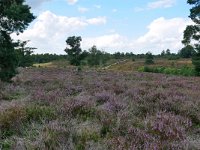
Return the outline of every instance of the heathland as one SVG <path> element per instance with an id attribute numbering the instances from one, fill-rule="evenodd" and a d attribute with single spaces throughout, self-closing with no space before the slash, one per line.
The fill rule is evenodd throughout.
<path id="1" fill-rule="evenodd" d="M 84 68 L 80 71 L 64 62 L 55 62 L 44 64 L 38 64 L 37 67 L 23 68 L 19 69 L 19 74 L 13 78 L 13 83 L 0 82 L 0 140 L 1 149 L 75 149 L 79 150 L 90 149 L 111 149 L 115 150 L 130 149 L 199 149 L 200 145 L 200 115 L 199 111 L 200 107 L 200 77 L 193 77 L 177 76 L 169 74 L 138 72 L 144 64 L 144 60 L 139 59 L 134 61 L 130 60 L 122 61 L 103 68 Z M 162 60 L 155 60 L 155 63 L 150 67 L 159 67 L 160 65 L 166 67 L 192 67 L 191 60 L 180 60 L 176 61 Z"/>

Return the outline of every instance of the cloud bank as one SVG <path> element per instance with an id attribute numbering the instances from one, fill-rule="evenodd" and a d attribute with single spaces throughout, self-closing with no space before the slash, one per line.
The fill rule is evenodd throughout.
<path id="1" fill-rule="evenodd" d="M 147 27 L 148 31 L 142 35 L 136 38 L 132 38 L 121 35 L 115 31 L 108 34 L 103 32 L 101 35 L 93 37 L 86 36 L 82 36 L 83 41 L 82 46 L 83 49 L 87 49 L 95 45 L 100 49 L 104 50 L 111 53 L 118 51 L 138 53 L 146 53 L 148 50 L 156 54 L 160 53 L 163 49 L 169 48 L 172 52 L 177 52 L 182 46 L 181 42 L 183 35 L 184 28 L 192 22 L 188 20 L 190 19 L 178 18 L 167 19 L 163 17 L 161 17 L 152 21 Z M 15 34 L 14 38 L 17 39 L 18 38 L 22 40 L 31 40 L 29 46 L 38 48 L 34 53 L 51 53 L 64 54 L 64 50 L 66 46 L 65 41 L 69 36 L 76 35 L 81 35 L 82 31 L 87 27 L 91 26 L 95 26 L 98 31 L 98 26 L 106 24 L 108 20 L 104 17 L 89 18 L 73 17 L 59 16 L 49 11 L 46 11 L 39 15 L 34 24 L 29 28 L 22 34 L 17 37 Z"/>
<path id="2" fill-rule="evenodd" d="M 90 18 L 89 19 L 77 17 L 73 17 L 59 16 L 49 11 L 45 11 L 37 17 L 34 24 L 23 33 L 18 36 L 14 35 L 12 36 L 16 39 L 18 38 L 22 40 L 31 40 L 29 46 L 35 47 L 38 48 L 35 53 L 64 53 L 63 50 L 65 47 L 65 41 L 68 36 L 71 36 L 77 34 L 86 27 L 89 26 L 96 25 L 96 26 L 107 23 L 106 22 L 106 18 L 104 17 Z"/>

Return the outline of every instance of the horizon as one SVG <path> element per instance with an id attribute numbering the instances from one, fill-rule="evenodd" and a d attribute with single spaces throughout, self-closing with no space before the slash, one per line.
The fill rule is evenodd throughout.
<path id="1" fill-rule="evenodd" d="M 160 54 L 163 50 L 170 49 L 172 53 L 177 53 L 183 46 L 181 42 L 183 36 L 183 32 L 187 25 L 191 24 L 193 22 L 188 18 L 190 6 L 188 6 L 187 2 L 182 0 L 145 0 L 141 1 L 131 0 L 126 0 L 126 3 L 122 0 L 112 0 L 108 1 L 94 0 L 28 0 L 25 2 L 30 6 L 33 13 L 37 17 L 24 32 L 18 36 L 14 35 L 12 36 L 16 39 L 25 40 L 30 40 L 28 46 L 34 47 L 38 48 L 33 52 L 40 54 L 44 53 L 55 54 L 65 54 L 64 50 L 67 46 L 65 41 L 70 36 L 82 36 L 82 41 L 81 48 L 86 51 L 94 45 L 96 45 L 98 49 L 112 54 L 116 52 L 131 52 L 135 54 L 141 54 L 150 51 L 155 55 Z"/>

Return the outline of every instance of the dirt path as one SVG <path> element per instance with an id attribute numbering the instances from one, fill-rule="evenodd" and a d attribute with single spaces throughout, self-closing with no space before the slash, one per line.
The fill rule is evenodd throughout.
<path id="1" fill-rule="evenodd" d="M 114 63 L 102 68 L 104 70 L 108 69 L 113 66 L 121 64 L 127 62 L 129 60 L 125 59 L 127 60 L 121 60 L 117 62 Z"/>

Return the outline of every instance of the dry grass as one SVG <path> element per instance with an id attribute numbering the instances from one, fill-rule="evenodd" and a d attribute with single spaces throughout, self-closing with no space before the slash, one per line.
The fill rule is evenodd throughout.
<path id="1" fill-rule="evenodd" d="M 134 61 L 128 60 L 128 61 L 114 65 L 110 66 L 108 69 L 108 70 L 119 71 L 126 71 L 130 72 L 133 71 L 137 71 L 140 67 L 145 65 L 145 60 L 143 59 L 137 59 Z M 183 59 L 175 60 L 159 59 L 155 59 L 154 62 L 154 64 L 148 66 L 155 67 L 171 67 L 180 68 L 184 66 L 193 67 L 191 59 Z"/>

